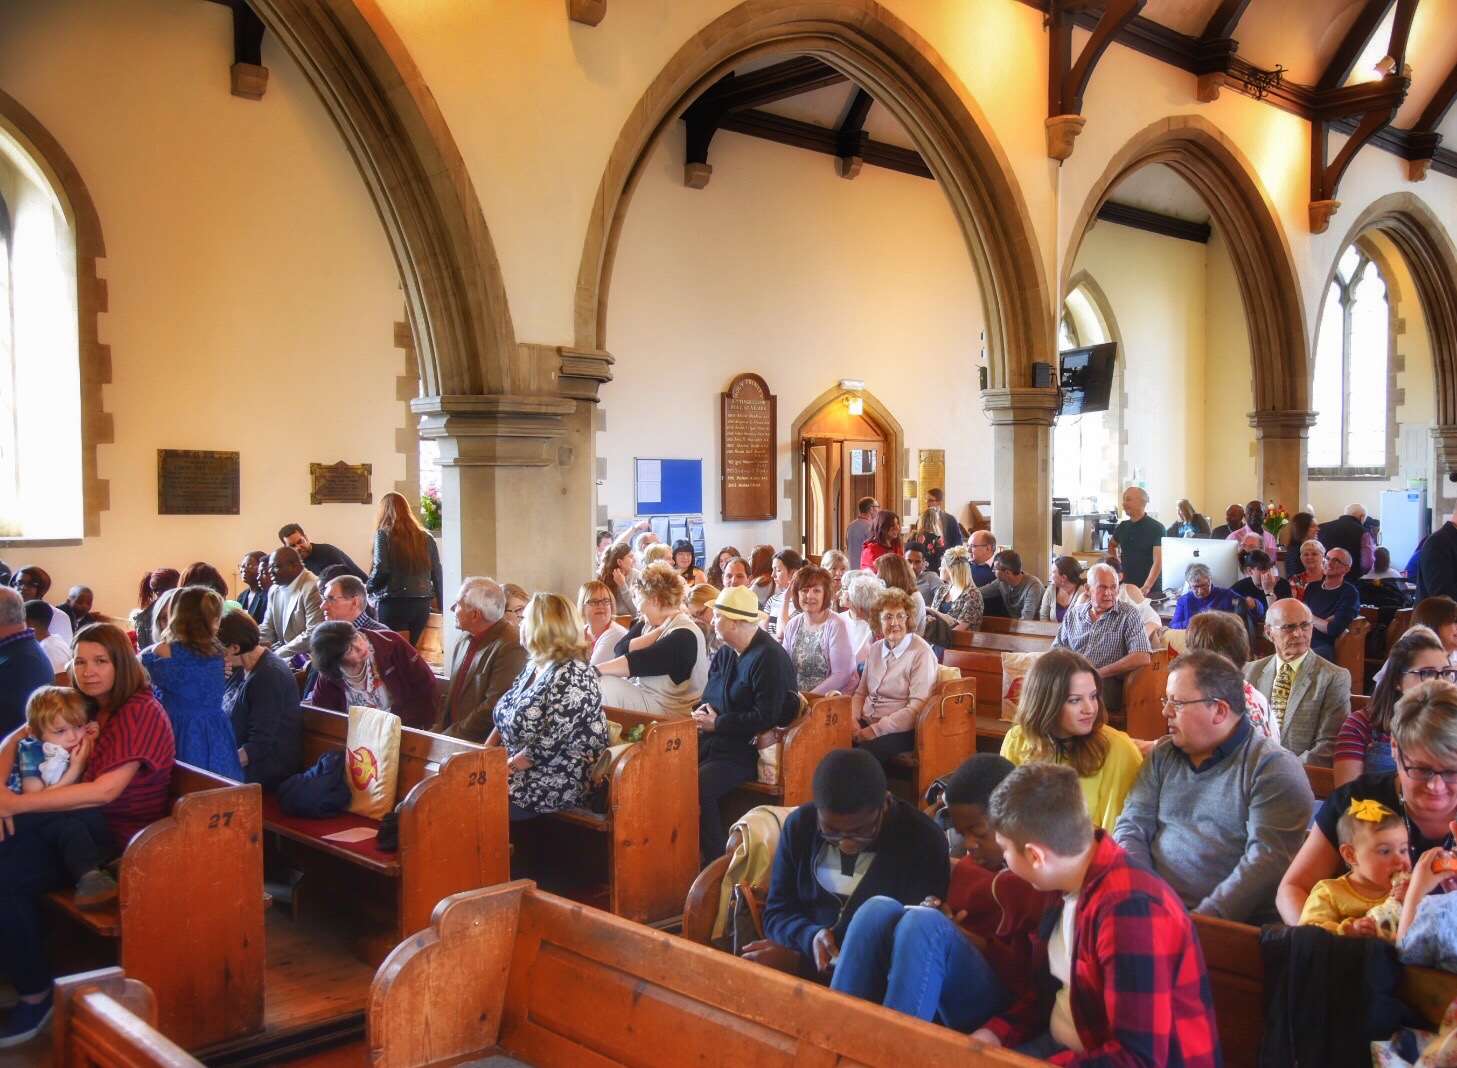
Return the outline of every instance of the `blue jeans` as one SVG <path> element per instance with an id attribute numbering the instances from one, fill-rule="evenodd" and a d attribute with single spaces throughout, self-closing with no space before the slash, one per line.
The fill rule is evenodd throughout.
<path id="1" fill-rule="evenodd" d="M 917 906 L 908 907 L 889 897 L 877 896 L 865 901 L 855 913 L 848 928 L 833 973 L 831 988 L 927 1021 L 937 1021 L 961 1032 L 972 1032 L 1004 1009 L 1010 999 L 998 978 L 972 942 L 939 910 Z"/>

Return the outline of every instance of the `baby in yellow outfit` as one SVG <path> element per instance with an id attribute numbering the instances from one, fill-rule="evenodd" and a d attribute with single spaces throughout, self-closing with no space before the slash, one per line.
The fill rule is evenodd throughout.
<path id="1" fill-rule="evenodd" d="M 1354 800 L 1338 824 L 1339 852 L 1349 869 L 1346 875 L 1320 881 L 1313 887 L 1300 916 L 1300 924 L 1315 924 L 1340 935 L 1395 938 L 1400 896 L 1411 868 L 1407 827 L 1402 816 L 1373 800 Z M 1390 923 L 1382 922 L 1387 911 L 1391 912 Z"/>

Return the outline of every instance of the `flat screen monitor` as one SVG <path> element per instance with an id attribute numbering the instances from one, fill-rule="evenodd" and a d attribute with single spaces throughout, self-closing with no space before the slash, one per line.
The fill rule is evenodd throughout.
<path id="1" fill-rule="evenodd" d="M 1107 343 L 1094 346 L 1067 350 L 1060 353 L 1060 378 L 1061 400 L 1060 415 L 1075 415 L 1106 411 L 1109 405 L 1117 343 Z"/>
<path id="2" fill-rule="evenodd" d="M 1238 562 L 1239 542 L 1225 540 L 1169 538 L 1165 536 L 1162 540 L 1162 569 L 1161 586 L 1167 590 L 1178 592 L 1183 590 L 1185 583 L 1185 573 L 1190 564 L 1201 563 L 1209 567 L 1214 584 L 1219 587 L 1228 588 L 1242 576 Z"/>

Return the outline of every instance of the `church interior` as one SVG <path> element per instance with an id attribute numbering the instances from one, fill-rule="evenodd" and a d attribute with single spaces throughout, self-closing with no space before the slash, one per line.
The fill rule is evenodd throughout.
<path id="1" fill-rule="evenodd" d="M 0 4 L 0 558 L 27 616 L 12 628 L 0 602 L 0 679 L 10 634 L 62 632 L 50 691 L 90 704 L 86 755 L 105 740 L 127 663 L 151 681 L 177 735 L 153 821 L 101 863 L 111 904 L 91 910 L 59 882 L 0 875 L 0 944 L 0 976 L 0 1062 L 30 1065 L 447 1065 L 1036 1064 L 1039 1054 L 996 1028 L 909 1015 L 830 981 L 852 954 L 832 922 L 833 968 L 812 947 L 783 969 L 736 943 L 740 922 L 770 942 L 795 812 L 820 844 L 800 883 L 858 904 L 854 827 L 826 824 L 855 773 L 889 785 L 871 842 L 901 810 L 977 853 L 951 815 L 977 753 L 1021 766 L 973 807 L 1024 853 L 1010 786 L 1055 792 L 1012 753 L 1022 672 L 1051 650 L 1074 648 L 1106 722 L 1147 774 L 1214 686 L 1179 621 L 1234 585 L 1246 690 L 1291 662 L 1262 735 L 1311 796 L 1265 902 L 1287 922 L 1286 884 L 1321 858 L 1356 868 L 1319 812 L 1377 773 L 1371 759 L 1342 775 L 1346 715 L 1360 718 L 1411 825 L 1412 886 L 1444 839 L 1403 807 L 1421 782 L 1457 802 L 1438 740 L 1412 782 L 1408 684 L 1451 688 L 1457 670 L 1405 660 L 1407 627 L 1448 640 L 1424 598 L 1455 596 L 1457 473 L 1457 2 L 1445 0 L 6 0 Z M 203 641 L 249 686 L 260 654 L 296 675 L 293 772 L 325 763 L 359 802 L 369 693 L 387 688 L 388 803 L 310 820 L 285 807 L 239 730 L 226 767 L 191 759 L 165 685 L 188 641 L 176 615 L 198 582 L 223 606 Z M 1050 1012 L 1056 1064 L 1269 1064 L 1274 1025 L 1256 912 L 1207 907 L 1159 867 L 1202 977 L 1210 1034 L 1179 1026 L 1136 1056 L 1107 1006 L 1064 974 Z M 534 809 L 563 754 L 491 707 L 497 700 L 565 718 L 560 697 L 521 697 L 564 662 L 580 666 L 602 736 L 569 771 L 595 799 Z M 730 702 L 766 642 L 791 670 L 788 713 L 740 740 L 749 771 L 719 788 Z M 85 806 L 0 798 L 0 869 L 41 870 L 25 815 L 115 811 L 104 762 L 72 774 Z M 1102 575 L 1153 620 L 1111 669 L 1068 633 L 1086 603 L 1098 627 Z M 805 686 L 799 635 L 825 610 L 856 651 L 846 685 Z M 1456 941 L 1441 964 L 1408 964 L 1398 995 L 1433 1034 L 1457 996 Z M 1312 696 L 1280 626 L 1347 678 L 1309 749 L 1288 737 Z M 924 646 L 935 685 L 877 726 L 872 670 L 894 675 Z M 550 653 L 555 611 L 593 648 L 597 596 L 612 655 Z M 489 697 L 474 691 L 500 625 L 520 659 Z M 1078 761 L 1095 850 L 1128 848 L 1117 812 L 1102 824 Z M 0 772 L 39 734 L 19 697 Z M 1327 580 L 1354 598 L 1340 638 L 1320 614 Z M 349 565 L 296 605 L 285 596 L 326 560 Z M 428 707 L 413 721 L 395 684 L 418 667 Z M 880 553 L 919 552 L 902 601 Z M 762 812 L 783 823 L 763 857 L 750 844 Z M 48 982 L 42 1028 L 29 978 L 43 951 Z M 106 685 L 86 683 L 84 650 L 107 650 Z M 384 646 L 339 608 L 356 591 Z M 1159 529 L 1141 566 L 1133 533 L 1147 515 Z M 1072 895 L 1043 955 L 1071 941 Z M 889 598 L 854 608 L 857 574 Z M 145 777 L 157 762 L 140 751 L 113 765 Z M 452 708 L 471 703 L 485 719 L 477 737 Z M 246 609 L 252 630 L 235 643 L 228 614 Z M 90 629 L 98 624 L 131 640 L 120 653 Z M 868 757 L 829 783 L 838 753 Z"/>

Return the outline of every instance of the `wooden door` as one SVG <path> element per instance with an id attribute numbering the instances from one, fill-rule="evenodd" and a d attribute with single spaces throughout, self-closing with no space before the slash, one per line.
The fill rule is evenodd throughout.
<path id="1" fill-rule="evenodd" d="M 899 501 L 890 495 L 885 460 L 885 446 L 882 440 L 861 439 L 842 441 L 843 456 L 842 473 L 842 499 L 845 505 L 846 521 L 854 514 L 856 503 L 865 496 L 872 496 L 884 507 L 899 510 Z M 858 562 L 852 560 L 852 566 L 858 566 Z M 838 538 L 843 539 L 843 528 Z"/>
<path id="2" fill-rule="evenodd" d="M 843 490 L 840 472 L 842 464 L 840 441 L 826 438 L 808 438 L 801 441 L 802 465 L 801 473 L 803 530 L 801 551 L 807 556 L 818 556 L 843 542 L 843 527 L 848 520 L 844 514 Z"/>

